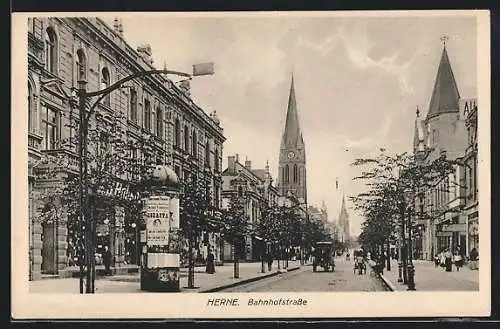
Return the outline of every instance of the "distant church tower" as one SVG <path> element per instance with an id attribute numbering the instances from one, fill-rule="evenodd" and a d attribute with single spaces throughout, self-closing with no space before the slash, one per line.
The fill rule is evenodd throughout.
<path id="1" fill-rule="evenodd" d="M 306 166 L 306 158 L 304 142 L 301 130 L 300 130 L 294 86 L 294 79 L 292 74 L 290 91 L 285 125 L 282 137 L 280 149 L 279 160 L 278 186 L 281 194 L 286 195 L 290 192 L 298 198 L 303 203 L 307 203 Z"/>

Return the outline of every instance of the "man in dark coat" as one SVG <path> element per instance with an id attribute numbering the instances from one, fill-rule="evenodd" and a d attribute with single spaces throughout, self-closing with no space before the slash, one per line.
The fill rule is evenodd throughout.
<path id="1" fill-rule="evenodd" d="M 112 256 L 110 251 L 109 250 L 108 246 L 105 246 L 105 249 L 103 255 L 103 261 L 105 268 L 105 275 L 111 275 L 111 271 L 110 268 Z"/>

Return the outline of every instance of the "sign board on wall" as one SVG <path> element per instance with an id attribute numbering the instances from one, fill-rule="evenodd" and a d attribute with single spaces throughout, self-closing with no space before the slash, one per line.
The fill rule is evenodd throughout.
<path id="1" fill-rule="evenodd" d="M 153 196 L 145 200 L 145 211 L 146 231 L 147 246 L 163 246 L 168 245 L 170 225 L 170 198 L 166 196 Z"/>

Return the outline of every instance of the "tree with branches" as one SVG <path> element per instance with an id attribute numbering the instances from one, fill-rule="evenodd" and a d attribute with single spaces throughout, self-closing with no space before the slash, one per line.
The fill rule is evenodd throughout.
<path id="1" fill-rule="evenodd" d="M 93 257 L 94 250 L 88 250 L 93 244 L 89 239 L 95 239 L 98 214 L 91 210 L 97 205 L 101 208 L 105 208 L 107 213 L 113 213 L 113 207 L 119 205 L 129 208 L 129 212 L 133 212 L 132 221 L 138 221 L 142 205 L 138 196 L 144 189 L 143 182 L 154 161 L 153 144 L 148 133 L 138 137 L 130 137 L 127 133 L 124 113 L 117 113 L 112 117 L 104 115 L 102 111 L 96 111 L 95 118 L 87 127 L 86 149 L 83 166 L 87 168 L 83 198 L 84 211 L 91 220 L 89 229 L 87 223 L 81 218 L 80 177 L 76 168 L 76 150 L 78 146 L 78 136 L 81 126 L 73 110 L 62 115 L 68 120 L 64 127 L 70 136 L 59 141 L 58 151 L 45 151 L 42 159 L 34 171 L 35 181 L 32 199 L 36 201 L 40 210 L 33 220 L 40 223 L 56 220 L 60 224 L 68 224 L 68 252 L 69 264 L 74 258 L 80 269 L 80 292 L 83 293 L 84 277 L 90 271 L 86 267 L 86 257 Z M 89 291 L 93 291 L 93 287 L 87 285 Z M 86 235 L 90 228 L 91 236 Z"/>
<path id="2" fill-rule="evenodd" d="M 182 258 L 188 260 L 188 288 L 194 288 L 194 273 L 195 257 L 193 254 L 196 248 L 195 247 L 202 232 L 208 232 L 214 229 L 211 223 L 213 220 L 209 214 L 211 207 L 210 197 L 206 181 L 193 175 L 182 181 L 180 200 L 180 217 L 181 221 L 180 225 L 181 231 L 181 235 L 186 239 L 188 244 L 187 249 L 187 255 L 181 255 Z"/>
<path id="3" fill-rule="evenodd" d="M 226 240 L 231 244 L 234 266 L 234 278 L 239 278 L 239 257 L 244 246 L 245 237 L 252 233 L 249 223 L 249 218 L 245 211 L 244 200 L 236 194 L 233 193 L 230 198 L 228 207 L 222 211 L 222 223 L 221 232 Z"/>
<path id="4" fill-rule="evenodd" d="M 411 242 L 411 233 L 414 228 L 411 219 L 417 216 L 422 219 L 429 215 L 423 211 L 423 195 L 427 189 L 435 187 L 437 182 L 447 178 L 454 170 L 454 161 L 450 161 L 444 155 L 432 161 L 426 162 L 420 161 L 420 157 L 410 154 L 404 153 L 391 156 L 386 154 L 384 149 L 378 157 L 372 158 L 356 159 L 352 165 L 364 168 L 361 175 L 353 179 L 367 181 L 368 191 L 351 198 L 355 205 L 356 209 L 364 215 L 366 220 L 363 224 L 362 232 L 358 240 L 368 248 L 380 247 L 384 242 L 388 242 L 391 236 L 395 234 L 395 227 L 400 226 L 400 241 L 403 269 L 406 270 L 408 259 L 410 262 L 410 271 L 412 270 L 411 243 L 407 244 L 406 237 L 407 233 Z"/>

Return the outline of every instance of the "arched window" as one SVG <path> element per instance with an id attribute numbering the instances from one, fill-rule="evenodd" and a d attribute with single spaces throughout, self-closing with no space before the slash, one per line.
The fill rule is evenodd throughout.
<path id="1" fill-rule="evenodd" d="M 294 164 L 293 169 L 293 182 L 296 183 L 298 182 L 298 171 L 297 164 Z"/>
<path id="2" fill-rule="evenodd" d="M 185 125 L 184 128 L 184 150 L 187 152 L 189 152 L 189 130 L 187 125 Z"/>
<path id="3" fill-rule="evenodd" d="M 216 147 L 214 151 L 214 167 L 217 172 L 220 171 L 219 166 L 219 155 L 217 147 Z"/>
<path id="4" fill-rule="evenodd" d="M 289 181 L 289 167 L 287 163 L 285 166 L 285 175 L 284 179 L 285 183 L 288 183 Z"/>
<path id="5" fill-rule="evenodd" d="M 157 107 L 156 112 L 156 132 L 157 136 L 163 139 L 163 112 L 161 108 L 159 107 Z"/>
<path id="6" fill-rule="evenodd" d="M 55 31 L 52 27 L 48 27 L 45 32 L 45 66 L 48 71 L 55 74 L 57 69 L 57 39 Z"/>
<path id="7" fill-rule="evenodd" d="M 175 120 L 174 127 L 174 137 L 175 135 L 174 142 L 174 146 L 176 147 L 180 147 L 180 137 L 181 139 L 180 132 L 180 123 L 179 119 L 176 118 Z"/>
<path id="8" fill-rule="evenodd" d="M 107 68 L 103 68 L 101 72 L 101 90 L 106 88 L 110 86 L 110 76 L 109 71 Z M 107 94 L 103 99 L 103 104 L 107 106 L 110 106 L 110 94 Z"/>
<path id="9" fill-rule="evenodd" d="M 86 58 L 83 50 L 80 48 L 77 52 L 76 64 L 77 66 L 77 81 L 85 81 L 86 79 Z"/>
<path id="10" fill-rule="evenodd" d="M 193 128 L 192 135 L 192 155 L 196 157 L 197 155 L 197 146 L 198 146 L 196 130 L 194 129 Z"/>
<path id="11" fill-rule="evenodd" d="M 143 125 L 145 130 L 149 132 L 151 131 L 151 108 L 150 101 L 146 99 L 144 103 L 144 125 Z"/>
<path id="12" fill-rule="evenodd" d="M 33 122 L 34 118 L 34 111 L 33 92 L 32 87 L 30 83 L 28 81 L 28 130 L 29 132 L 33 132 L 34 130 L 34 126 Z"/>
<path id="13" fill-rule="evenodd" d="M 208 140 L 206 141 L 205 150 L 205 165 L 208 167 L 210 167 L 210 145 Z"/>

